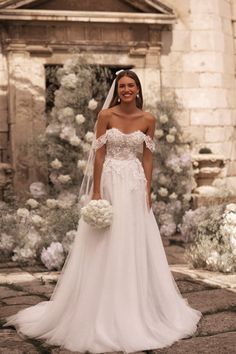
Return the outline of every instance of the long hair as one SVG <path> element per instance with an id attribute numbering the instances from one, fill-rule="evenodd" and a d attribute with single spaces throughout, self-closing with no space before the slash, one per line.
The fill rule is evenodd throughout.
<path id="1" fill-rule="evenodd" d="M 136 97 L 136 106 L 140 109 L 142 110 L 143 106 L 143 100 L 142 89 L 140 81 L 136 73 L 130 70 L 123 70 L 117 75 L 115 83 L 114 93 L 110 104 L 109 107 L 110 108 L 118 104 L 119 104 L 118 98 L 119 100 L 118 91 L 118 83 L 121 78 L 125 76 L 126 76 L 134 80 L 139 90 L 139 95 L 140 96 Z"/>

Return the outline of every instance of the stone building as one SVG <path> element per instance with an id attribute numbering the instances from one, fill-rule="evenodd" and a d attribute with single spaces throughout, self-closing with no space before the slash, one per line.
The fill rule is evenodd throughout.
<path id="1" fill-rule="evenodd" d="M 194 142 L 193 152 L 197 153 L 200 147 L 209 147 L 214 154 L 222 154 L 227 161 L 227 179 L 229 186 L 236 183 L 236 110 L 235 64 L 236 32 L 236 0 L 104 0 L 100 1 L 92 0 L 77 1 L 71 0 L 0 0 L 0 29 L 1 33 L 0 48 L 0 166 L 11 166 L 15 172 L 14 183 L 17 191 L 26 189 L 31 182 L 45 178 L 45 171 L 36 166 L 32 150 L 30 154 L 21 148 L 44 130 L 46 125 L 45 112 L 45 66 L 63 64 L 71 55 L 71 49 L 76 48 L 82 53 L 89 53 L 89 60 L 102 65 L 120 67 L 134 67 L 142 81 L 146 102 L 154 102 L 162 98 L 169 91 L 174 92 L 183 104 L 184 110 L 180 118 L 180 122 L 186 134 L 190 134 Z M 0 171 L 0 185 L 4 178 L 3 167 Z"/>

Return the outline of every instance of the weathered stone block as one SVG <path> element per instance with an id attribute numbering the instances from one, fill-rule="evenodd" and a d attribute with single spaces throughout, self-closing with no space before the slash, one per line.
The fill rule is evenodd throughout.
<path id="1" fill-rule="evenodd" d="M 199 76 L 200 87 L 221 87 L 223 79 L 222 78 L 222 74 L 220 73 L 200 73 Z"/>
<path id="2" fill-rule="evenodd" d="M 205 145 L 211 149 L 214 154 L 222 154 L 227 158 L 229 158 L 231 156 L 231 152 L 232 144 L 231 142 L 206 142 L 206 144 Z"/>
<path id="3" fill-rule="evenodd" d="M 217 14 L 221 13 L 219 11 L 218 0 L 207 0 L 209 1 L 202 0 L 194 1 L 196 0 L 191 0 L 191 12 L 194 13 L 198 14 L 202 14 L 206 15 L 207 14 Z"/>
<path id="4" fill-rule="evenodd" d="M 199 109 L 200 110 L 192 110 L 191 113 L 191 125 L 201 125 L 206 126 L 211 125 L 215 126 L 218 122 L 214 120 L 212 112 L 212 110 L 206 110 L 208 109 L 203 110 Z"/>
<path id="5" fill-rule="evenodd" d="M 194 88 L 199 86 L 199 75 L 200 74 L 191 72 L 185 73 L 187 72 L 181 72 L 167 71 L 162 73 L 162 82 L 163 86 L 167 87 L 180 88 Z"/>
<path id="6" fill-rule="evenodd" d="M 183 137 L 186 142 L 188 139 L 189 138 L 196 143 L 199 143 L 204 141 L 205 128 L 202 126 L 197 126 L 191 127 L 192 126 L 188 127 L 184 127 L 182 128 L 183 132 Z"/>
<path id="7" fill-rule="evenodd" d="M 173 71 L 173 69 L 177 72 L 182 72 L 183 70 L 183 53 L 181 52 L 173 52 L 166 55 L 162 55 L 160 59 L 162 68 L 163 68 L 163 71 Z"/>
<path id="8" fill-rule="evenodd" d="M 209 52 L 192 52 L 185 54 L 183 54 L 183 67 L 184 71 L 203 72 L 223 72 L 224 66 L 223 57 L 222 53 L 218 52 L 218 53 L 207 51 Z"/>
<path id="9" fill-rule="evenodd" d="M 226 91 L 222 89 L 218 88 L 207 89 L 201 88 L 191 88 L 187 89 L 178 89 L 176 90 L 176 94 L 181 98 L 183 102 L 185 107 L 195 109 L 204 109 L 209 108 L 207 109 L 226 108 L 227 106 Z"/>
<path id="10" fill-rule="evenodd" d="M 224 35 L 220 32 L 216 32 L 211 30 L 201 31 L 192 31 L 191 34 L 191 49 L 195 51 L 203 51 L 201 50 L 210 51 L 218 51 L 223 52 L 224 50 Z"/>
<path id="11" fill-rule="evenodd" d="M 186 110 L 182 111 L 180 115 L 178 117 L 178 123 L 182 126 L 188 126 L 190 121 L 190 112 L 189 110 Z"/>
<path id="12" fill-rule="evenodd" d="M 205 132 L 205 138 L 206 142 L 221 142 L 225 141 L 225 128 L 223 127 L 206 127 Z"/>
<path id="13" fill-rule="evenodd" d="M 199 14 L 197 13 L 193 13 L 189 21 L 189 27 L 193 30 L 202 30 L 200 31 L 207 30 L 216 30 L 220 31 L 221 29 L 221 21 L 220 17 L 217 17 L 213 14 L 207 14 L 203 13 Z"/>
<path id="14" fill-rule="evenodd" d="M 173 31 L 173 42 L 171 48 L 172 51 L 183 51 L 185 52 L 190 50 L 190 32 L 186 29 L 182 31 L 178 30 Z"/>

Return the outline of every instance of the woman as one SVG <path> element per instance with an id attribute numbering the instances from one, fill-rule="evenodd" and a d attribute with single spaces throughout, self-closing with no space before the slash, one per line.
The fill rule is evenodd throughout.
<path id="1" fill-rule="evenodd" d="M 109 108 L 100 112 L 96 127 L 96 139 L 93 145 L 96 151 L 94 165 L 93 186 L 90 194 L 92 199 L 108 199 L 113 206 L 113 224 L 105 231 L 93 229 L 82 220 L 79 221 L 78 233 L 59 280 L 50 300 L 23 310 L 7 319 L 7 325 L 14 325 L 23 335 L 45 339 L 48 343 L 59 345 L 73 351 L 98 353 L 119 351 L 130 352 L 155 349 L 167 346 L 179 339 L 190 335 L 195 332 L 201 313 L 191 308 L 181 296 L 170 272 L 155 219 L 151 207 L 151 186 L 153 141 L 155 118 L 142 110 L 142 91 L 139 79 L 133 71 L 126 70 L 119 73 L 115 81 L 114 93 Z M 140 146 L 143 150 L 141 161 L 137 157 L 140 153 Z"/>

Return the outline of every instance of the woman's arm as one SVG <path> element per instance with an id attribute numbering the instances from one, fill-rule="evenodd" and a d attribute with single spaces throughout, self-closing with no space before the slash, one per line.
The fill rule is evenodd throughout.
<path id="1" fill-rule="evenodd" d="M 93 188 L 92 199 L 101 199 L 100 185 L 101 179 L 102 170 L 105 157 L 106 149 L 106 145 L 104 145 L 98 149 L 97 150 L 95 154 L 94 168 L 93 179 Z M 101 111 L 98 116 L 97 124 L 96 129 L 96 138 L 98 138 L 104 134 L 105 134 L 107 129 L 108 123 L 108 117 L 107 110 L 105 111 Z"/>
<path id="2" fill-rule="evenodd" d="M 150 209 L 151 207 L 151 184 L 152 180 L 153 160 L 153 154 L 151 150 L 144 144 L 143 156 L 142 163 L 144 170 L 145 176 L 147 180 L 147 193 L 148 205 Z M 146 134 L 152 138 L 153 140 L 155 128 L 155 119 L 152 115 L 148 115 L 147 119 L 148 123 L 148 128 Z"/>

